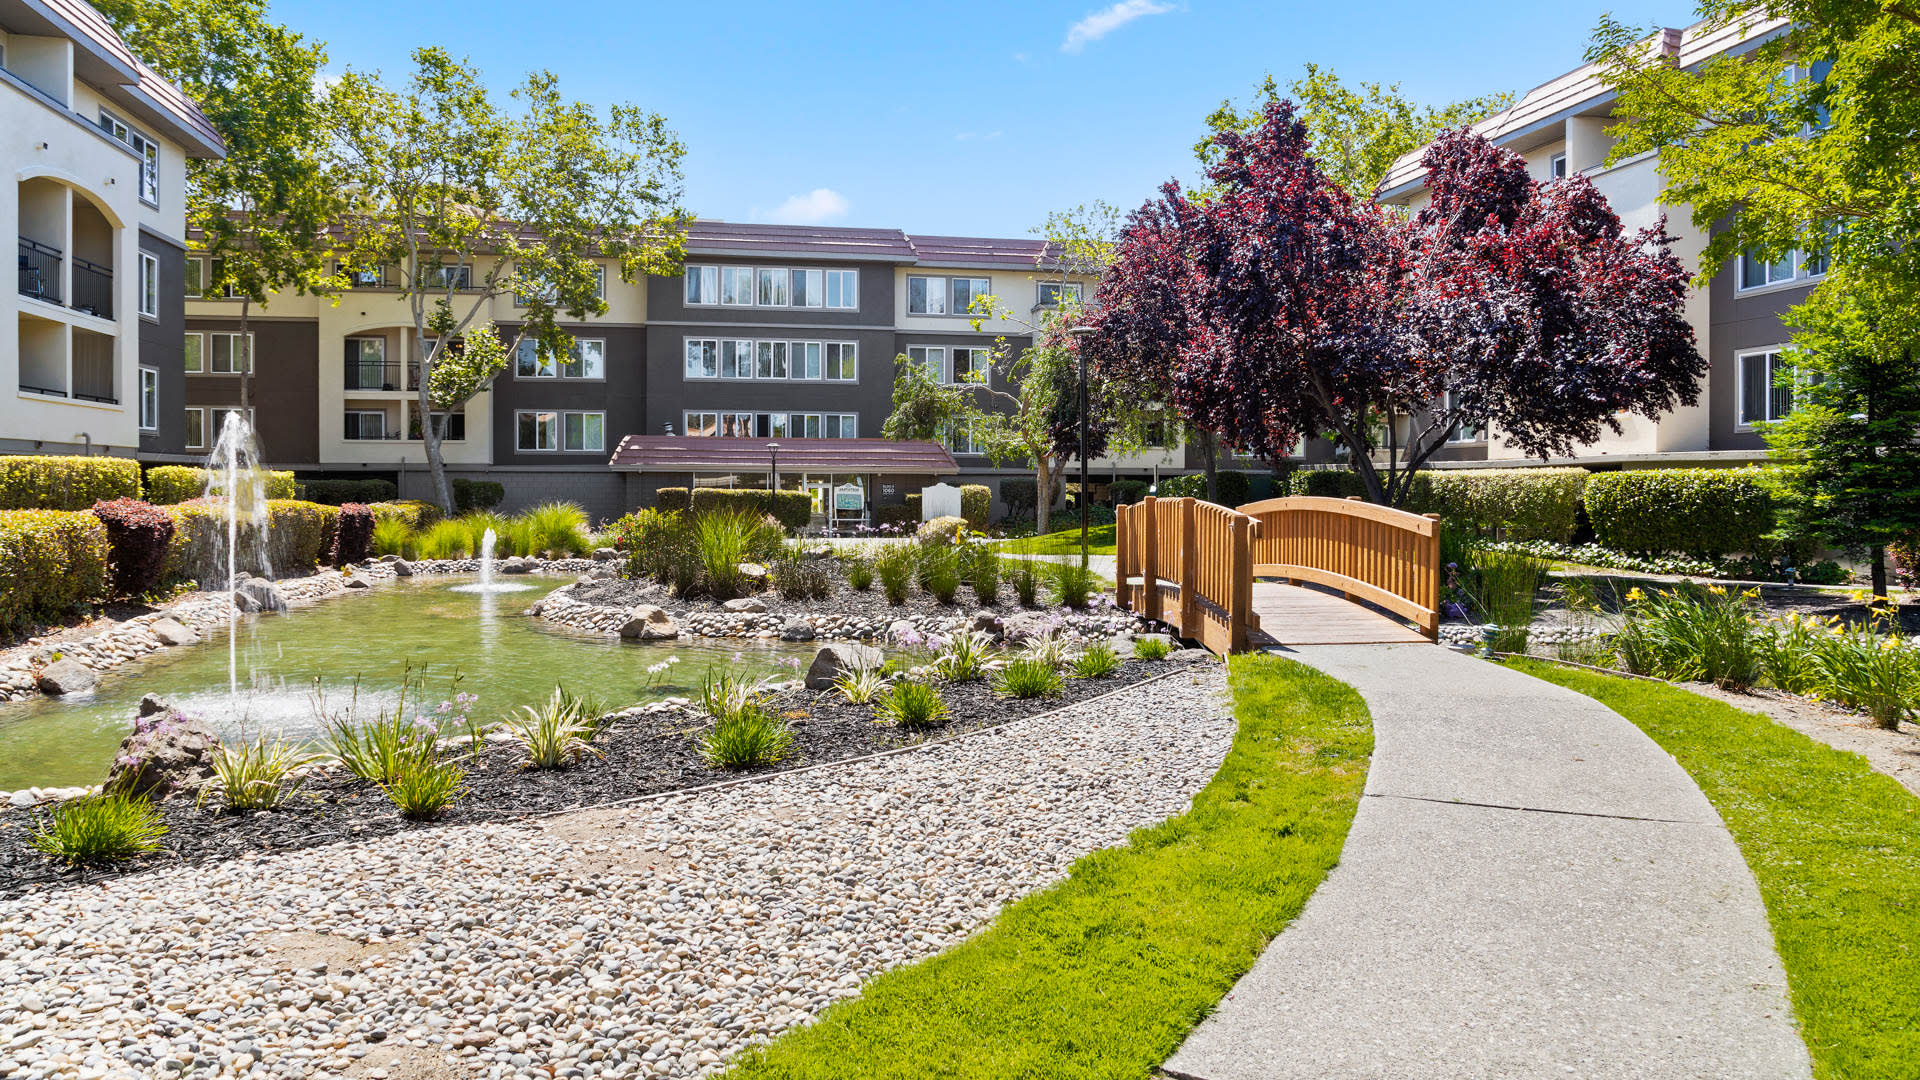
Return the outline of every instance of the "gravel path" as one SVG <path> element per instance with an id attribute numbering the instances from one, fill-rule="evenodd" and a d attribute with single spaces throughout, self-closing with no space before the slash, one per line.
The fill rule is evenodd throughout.
<path id="1" fill-rule="evenodd" d="M 936 953 L 975 931 L 1006 903 L 1063 877 L 1074 860 L 1184 809 L 1222 761 L 1233 736 L 1220 667 L 1208 664 L 1107 697 L 915 752 L 527 824 L 448 828 L 50 892 L 0 904 L 0 1076 L 199 1075 L 421 1077 L 488 1076 L 695 1076 L 717 1071 L 726 1056 L 802 1023 L 882 970 Z"/>

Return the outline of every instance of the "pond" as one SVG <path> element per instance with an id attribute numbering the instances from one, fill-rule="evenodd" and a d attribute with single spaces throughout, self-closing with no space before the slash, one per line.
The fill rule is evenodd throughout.
<path id="1" fill-rule="evenodd" d="M 642 643 L 566 631 L 520 613 L 566 579 L 518 577 L 528 588 L 507 594 L 460 591 L 472 577 L 413 577 L 280 614 L 244 616 L 238 626 L 239 696 L 228 695 L 228 651 L 224 630 L 202 645 L 171 649 L 103 676 L 96 694 L 68 699 L 42 697 L 0 706 L 0 790 L 100 782 L 144 694 L 155 692 L 186 713 L 199 714 L 224 736 L 274 735 L 307 741 L 320 732 L 319 703 L 338 714 L 357 696 L 358 716 L 367 717 L 380 705 L 392 706 L 408 673 L 422 678 L 423 714 L 451 696 L 456 673 L 460 692 L 479 695 L 471 719 L 488 724 L 520 706 L 543 702 L 557 682 L 613 706 L 696 692 L 709 668 L 729 668 L 753 677 L 787 670 L 810 659 L 816 646 L 705 638 Z M 680 661 L 656 678 L 646 668 L 675 655 Z"/>

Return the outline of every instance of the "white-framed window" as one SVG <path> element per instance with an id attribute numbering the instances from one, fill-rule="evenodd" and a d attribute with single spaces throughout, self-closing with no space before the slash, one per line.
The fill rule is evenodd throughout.
<path id="1" fill-rule="evenodd" d="M 139 428 L 144 431 L 157 431 L 159 420 L 159 372 L 157 368 L 143 366 L 139 368 Z"/>
<path id="2" fill-rule="evenodd" d="M 545 350 L 541 348 L 537 339 L 525 338 L 520 341 L 517 349 L 515 375 L 518 379 L 541 378 L 555 378 L 559 373 L 553 357 Z"/>
<path id="3" fill-rule="evenodd" d="M 858 377 L 857 344 L 852 342 L 826 342 L 825 347 L 825 378 L 829 381 L 857 381 Z"/>
<path id="4" fill-rule="evenodd" d="M 755 377 L 761 379 L 785 379 L 789 377 L 788 364 L 788 342 L 758 341 L 756 345 L 756 354 Z"/>
<path id="5" fill-rule="evenodd" d="M 824 307 L 825 275 L 824 270 L 814 269 L 792 269 L 790 273 L 791 282 L 790 305 L 797 308 L 820 308 Z"/>
<path id="6" fill-rule="evenodd" d="M 724 306 L 751 306 L 753 302 L 753 269 L 746 267 L 722 267 L 720 275 L 720 303 Z"/>
<path id="7" fill-rule="evenodd" d="M 471 289 L 472 267 L 464 265 L 446 265 L 426 268 L 422 271 L 423 285 L 427 288 L 438 290 L 452 289 L 458 291 Z"/>
<path id="8" fill-rule="evenodd" d="M 684 303 L 689 306 L 710 306 L 719 304 L 720 283 L 720 270 L 718 266 L 706 265 L 702 266 L 688 265 L 684 271 Z"/>
<path id="9" fill-rule="evenodd" d="M 991 349 L 983 347 L 957 347 L 953 349 L 952 364 L 952 383 L 968 382 L 985 383 L 989 378 L 991 359 Z"/>
<path id="10" fill-rule="evenodd" d="M 1550 156 L 1548 166 L 1548 182 L 1564 179 L 1568 176 L 1568 157 L 1564 151 Z"/>
<path id="11" fill-rule="evenodd" d="M 575 338 L 567 359 L 557 364 L 536 339 L 527 338 L 520 342 L 516 359 L 516 378 L 555 378 L 589 380 L 605 380 L 605 339 Z"/>
<path id="12" fill-rule="evenodd" d="M 858 310 L 858 270 L 827 270 L 825 274 L 825 308 L 836 310 Z"/>
<path id="13" fill-rule="evenodd" d="M 383 337 L 348 337 L 345 342 L 345 362 L 347 366 L 345 388 L 353 390 L 374 390 L 399 389 L 398 371 L 389 372 L 387 368 L 387 340 Z"/>
<path id="14" fill-rule="evenodd" d="M 190 406 L 184 410 L 185 428 L 185 446 L 189 449 L 204 449 L 208 448 L 207 435 L 207 421 L 208 409 Z"/>
<path id="15" fill-rule="evenodd" d="M 562 423 L 562 446 L 565 451 L 595 452 L 604 450 L 604 413 L 595 411 L 564 412 Z"/>
<path id="16" fill-rule="evenodd" d="M 201 299 L 204 293 L 205 269 L 205 261 L 199 257 L 188 256 L 183 263 L 183 296 L 188 299 Z"/>
<path id="17" fill-rule="evenodd" d="M 849 439 L 858 437 L 858 428 L 857 413 L 826 413 L 823 418 L 823 438 L 844 438 Z"/>
<path id="18" fill-rule="evenodd" d="M 718 377 L 725 379 L 751 379 L 753 375 L 753 350 L 754 344 L 751 340 L 725 339 L 719 342 L 719 366 Z"/>
<path id="19" fill-rule="evenodd" d="M 984 454 L 984 445 L 978 440 L 973 421 L 958 421 L 948 429 L 943 442 L 951 453 L 960 454 Z"/>
<path id="20" fill-rule="evenodd" d="M 951 310 L 953 314 L 960 315 L 969 314 L 975 301 L 991 293 L 991 283 L 989 278 L 979 277 L 954 277 L 952 281 L 952 297 Z"/>
<path id="21" fill-rule="evenodd" d="M 1043 281 L 1038 283 L 1037 304 L 1042 307 L 1057 307 L 1061 302 L 1063 297 L 1078 302 L 1082 300 L 1084 295 L 1084 285 L 1079 282 L 1049 282 Z"/>
<path id="22" fill-rule="evenodd" d="M 159 262 L 156 256 L 141 251 L 139 255 L 139 314 L 144 317 L 157 319 L 159 308 Z"/>
<path id="23" fill-rule="evenodd" d="M 938 383 L 946 383 L 946 359 L 947 349 L 943 346 L 909 346 L 907 352 L 911 361 L 925 370 L 929 378 Z"/>
<path id="24" fill-rule="evenodd" d="M 604 447 L 604 412 L 549 411 L 523 411 L 516 413 L 516 446 L 519 451 L 601 451 Z"/>
<path id="25" fill-rule="evenodd" d="M 685 356 L 684 377 L 688 379 L 698 379 L 715 378 L 719 376 L 719 341 L 712 339 L 687 338 L 685 342 Z"/>
<path id="26" fill-rule="evenodd" d="M 347 279 L 349 288 L 385 288 L 387 280 L 385 267 L 352 267 L 344 263 L 340 263 L 337 270 Z M 520 302 L 520 296 L 516 293 L 516 303 Z"/>
<path id="27" fill-rule="evenodd" d="M 1779 286 L 1820 278 L 1828 271 L 1829 258 L 1826 252 L 1804 252 L 1797 250 L 1788 250 L 1775 260 L 1765 260 L 1751 252 L 1743 252 L 1738 261 L 1737 293 Z"/>
<path id="28" fill-rule="evenodd" d="M 139 159 L 139 197 L 147 204 L 157 206 L 159 200 L 158 165 L 159 149 L 157 143 L 104 109 L 99 114 L 99 127 L 112 137 L 130 147 Z"/>
<path id="29" fill-rule="evenodd" d="M 250 358 L 253 335 L 248 333 L 246 343 L 242 343 L 238 332 L 208 332 L 207 374 L 240 374 L 251 370 Z"/>
<path id="30" fill-rule="evenodd" d="M 1786 418 L 1794 409 L 1794 369 L 1788 358 L 1786 346 L 1771 346 L 1736 353 L 1739 392 L 1737 425 L 1744 429 Z"/>
<path id="31" fill-rule="evenodd" d="M 387 415 L 383 410 L 359 410 L 351 409 L 343 411 L 344 425 L 343 437 L 350 441 L 373 440 L 384 440 L 388 434 L 386 423 Z"/>
<path id="32" fill-rule="evenodd" d="M 949 279 L 942 277 L 908 276 L 908 313 L 914 315 L 944 315 L 949 313 Z"/>
<path id="33" fill-rule="evenodd" d="M 204 369 L 204 336 L 198 332 L 185 332 L 183 342 L 183 371 L 192 374 L 202 373 Z"/>
<path id="34" fill-rule="evenodd" d="M 607 277 L 605 265 L 596 264 L 594 268 L 595 284 L 595 295 L 596 299 L 604 302 L 606 298 Z"/>
<path id="35" fill-rule="evenodd" d="M 1461 420 L 1453 429 L 1445 441 L 1450 444 L 1478 443 L 1485 441 L 1485 430 L 1479 423 Z M 1459 406 L 1459 399 L 1456 391 L 1450 389 L 1445 393 L 1444 408 L 1450 413 Z"/>
<path id="36" fill-rule="evenodd" d="M 683 413 L 686 435 L 700 437 L 752 437 L 754 426 L 754 413 L 748 412 L 691 410 Z"/>
<path id="37" fill-rule="evenodd" d="M 777 268 L 760 268 L 757 272 L 757 294 L 756 301 L 759 306 L 790 307 L 790 276 L 788 270 Z"/>
<path id="38" fill-rule="evenodd" d="M 823 351 L 821 342 L 792 342 L 790 355 L 791 377 L 797 380 L 810 380 L 817 381 L 823 378 Z"/>

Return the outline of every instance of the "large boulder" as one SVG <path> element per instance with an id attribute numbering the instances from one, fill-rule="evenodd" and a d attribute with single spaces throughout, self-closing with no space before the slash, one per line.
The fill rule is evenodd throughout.
<path id="1" fill-rule="evenodd" d="M 725 602 L 723 606 L 726 611 L 736 613 L 761 614 L 768 610 L 766 604 L 760 600 L 753 598 L 736 598 Z"/>
<path id="2" fill-rule="evenodd" d="M 854 670 L 865 668 L 879 668 L 885 659 L 880 649 L 870 646 L 847 642 L 837 642 L 820 647 L 805 675 L 805 684 L 808 689 L 818 690 L 831 689 L 835 680 Z"/>
<path id="3" fill-rule="evenodd" d="M 288 606 L 283 594 L 272 582 L 265 579 L 251 577 L 238 583 L 235 588 L 235 599 L 244 612 L 285 612 Z"/>
<path id="4" fill-rule="evenodd" d="M 742 562 L 737 565 L 738 571 L 750 587 L 756 589 L 765 587 L 769 580 L 769 570 L 765 565 L 754 562 Z"/>
<path id="5" fill-rule="evenodd" d="M 1022 611 L 1009 615 L 1002 620 L 1000 627 L 1004 640 L 1012 644 L 1017 644 L 1058 631 L 1063 621 L 1056 615 Z"/>
<path id="6" fill-rule="evenodd" d="M 45 666 L 37 679 L 37 686 L 45 693 L 58 696 L 91 692 L 99 682 L 96 674 L 91 668 L 72 659 L 61 659 Z"/>
<path id="7" fill-rule="evenodd" d="M 627 620 L 619 629 L 620 637 L 633 640 L 658 640 L 676 638 L 680 634 L 677 625 L 664 609 L 654 605 L 642 604 L 629 609 Z"/>
<path id="8" fill-rule="evenodd" d="M 780 634 L 781 640 L 792 642 L 800 642 L 811 641 L 816 637 L 816 632 L 813 626 L 804 619 L 798 616 L 793 616 L 784 621 Z"/>
<path id="9" fill-rule="evenodd" d="M 594 548 L 590 555 L 594 562 L 608 562 L 620 560 L 623 556 L 619 550 L 613 547 L 603 546 Z"/>
<path id="10" fill-rule="evenodd" d="M 538 566 L 537 561 L 519 556 L 513 556 L 498 565 L 498 571 L 504 574 L 525 574 L 532 573 Z"/>
<path id="11" fill-rule="evenodd" d="M 394 557 L 390 564 L 392 571 L 397 578 L 407 578 L 414 575 L 412 564 L 402 558 Z"/>
<path id="12" fill-rule="evenodd" d="M 367 589 L 371 587 L 370 582 L 365 578 L 358 576 L 351 576 L 346 578 L 343 584 L 346 589 Z"/>
<path id="13" fill-rule="evenodd" d="M 120 744 L 103 789 L 161 799 L 176 792 L 195 792 L 213 778 L 212 762 L 219 738 L 198 717 L 190 717 L 168 707 L 164 701 L 151 694 L 142 699 L 132 733 Z"/>
<path id="14" fill-rule="evenodd" d="M 1001 634 L 1000 618 L 992 612 L 984 610 L 980 610 L 969 616 L 967 630 L 984 633 L 996 638 Z"/>
<path id="15" fill-rule="evenodd" d="M 164 646 L 178 646 L 196 644 L 201 640 L 199 634 L 171 617 L 165 617 L 154 620 L 147 628 Z"/>

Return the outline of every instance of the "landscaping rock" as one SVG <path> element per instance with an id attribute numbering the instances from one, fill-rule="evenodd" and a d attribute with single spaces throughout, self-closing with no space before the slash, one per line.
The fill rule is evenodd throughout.
<path id="1" fill-rule="evenodd" d="M 923 636 L 920 630 L 913 622 L 906 620 L 896 620 L 888 625 L 887 634 L 888 639 L 897 642 L 919 638 Z"/>
<path id="2" fill-rule="evenodd" d="M 1018 644 L 1054 631 L 1060 627 L 1062 621 L 1059 616 L 1027 611 L 1021 611 L 1008 616 L 1001 622 L 1001 630 L 1007 643 Z"/>
<path id="3" fill-rule="evenodd" d="M 811 690 L 832 689 L 835 680 L 854 670 L 862 668 L 879 668 L 884 661 L 884 654 L 878 648 L 854 643 L 834 643 L 819 648 L 805 675 L 805 687 Z"/>
<path id="4" fill-rule="evenodd" d="M 728 612 L 758 614 L 767 612 L 767 607 L 765 603 L 757 599 L 751 598 L 737 598 L 726 602 L 723 606 Z"/>
<path id="5" fill-rule="evenodd" d="M 665 610 L 655 605 L 639 605 L 629 610 L 626 622 L 618 630 L 622 638 L 634 640 L 659 640 L 679 637 L 679 628 Z"/>
<path id="6" fill-rule="evenodd" d="M 802 642 L 814 640 L 816 633 L 813 627 L 805 620 L 797 616 L 787 619 L 781 629 L 780 636 L 781 640 L 792 642 Z"/>
<path id="7" fill-rule="evenodd" d="M 269 581 L 257 578 L 249 578 L 236 585 L 235 590 L 236 599 L 245 598 L 241 603 L 243 611 L 283 612 L 287 610 L 288 606 L 284 595 L 279 588 Z M 252 602 L 249 607 L 246 601 Z"/>
<path id="8" fill-rule="evenodd" d="M 366 579 L 356 576 L 346 578 L 344 582 L 344 587 L 348 589 L 366 589 L 372 587 Z"/>
<path id="9" fill-rule="evenodd" d="M 120 745 L 104 786 L 108 790 L 159 798 L 178 792 L 196 790 L 213 778 L 212 760 L 219 739 L 203 720 L 170 709 L 159 699 L 150 694 L 142 700 L 132 733 Z"/>
<path id="10" fill-rule="evenodd" d="M 37 684 L 44 693 L 59 696 L 92 691 L 97 684 L 99 678 L 92 669 L 72 659 L 62 659 L 46 666 L 37 678 Z"/>
<path id="11" fill-rule="evenodd" d="M 34 805 L 35 799 L 29 790 L 23 789 L 12 792 L 8 799 L 8 806 L 17 809 L 22 809 Z"/>
<path id="12" fill-rule="evenodd" d="M 400 555 L 390 553 L 379 557 L 378 561 L 384 563 L 395 563 L 403 561 Z"/>
<path id="13" fill-rule="evenodd" d="M 594 562 L 607 562 L 616 561 L 622 558 L 622 553 L 616 548 L 603 546 L 595 548 L 590 555 Z"/>
<path id="14" fill-rule="evenodd" d="M 769 571 L 767 567 L 761 564 L 752 562 L 743 562 L 738 564 L 737 568 L 741 575 L 746 578 L 749 584 L 756 588 L 764 587 L 769 579 Z"/>
<path id="15" fill-rule="evenodd" d="M 157 619 L 148 625 L 148 629 L 163 645 L 178 646 L 196 644 L 201 640 L 200 635 L 171 617 Z"/>
<path id="16" fill-rule="evenodd" d="M 969 619 L 967 626 L 968 630 L 986 633 L 998 638 L 1001 634 L 1000 618 L 990 611 L 981 610 L 974 613 Z"/>
<path id="17" fill-rule="evenodd" d="M 395 576 L 404 578 L 413 576 L 415 571 L 412 565 L 403 559 L 394 556 L 390 564 Z"/>
<path id="18" fill-rule="evenodd" d="M 499 564 L 498 570 L 504 574 L 527 574 L 533 572 L 537 567 L 537 562 L 520 556 L 513 556 Z"/>

